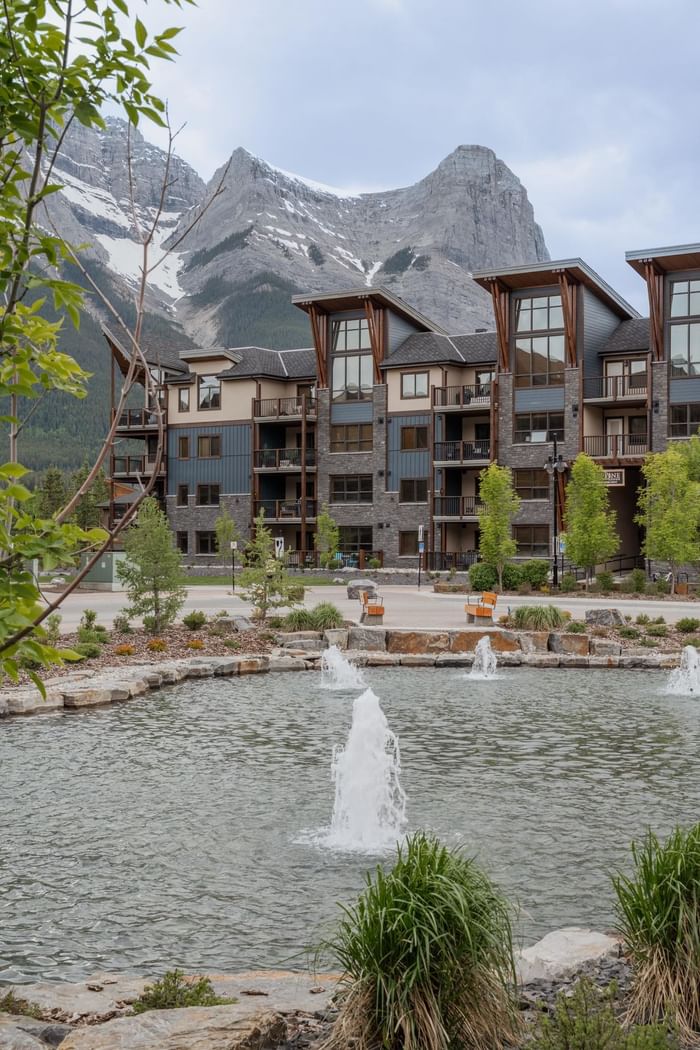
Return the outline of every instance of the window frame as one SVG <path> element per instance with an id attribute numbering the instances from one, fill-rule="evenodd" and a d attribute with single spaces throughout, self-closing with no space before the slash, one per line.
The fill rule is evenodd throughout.
<path id="1" fill-rule="evenodd" d="M 373 361 L 371 352 L 359 352 L 339 353 L 334 354 L 331 363 L 331 403 L 341 403 L 371 401 L 374 386 Z M 357 360 L 357 378 L 356 397 L 348 385 L 348 364 Z M 341 365 L 343 369 L 343 380 L 342 385 L 336 385 L 336 369 Z M 368 371 L 369 375 L 363 378 L 363 371 Z M 362 368 L 365 363 L 369 366 L 366 370 Z M 370 382 L 366 383 L 369 377 Z"/>
<path id="2" fill-rule="evenodd" d="M 216 541 L 216 534 L 215 530 L 196 530 L 195 535 L 195 554 L 199 557 L 213 557 L 217 556 Z M 204 551 L 200 549 L 202 540 L 205 536 L 209 538 L 207 544 L 211 543 L 212 550 Z"/>
<path id="3" fill-rule="evenodd" d="M 400 399 L 404 400 L 427 399 L 430 394 L 430 372 L 426 370 L 400 372 Z M 425 393 L 420 393 L 416 392 L 417 381 L 419 377 L 425 377 Z M 413 380 L 413 392 L 405 392 L 405 380 Z"/>
<path id="4" fill-rule="evenodd" d="M 186 386 L 180 386 L 178 389 L 178 411 L 182 413 L 190 411 L 190 385 Z"/>
<path id="5" fill-rule="evenodd" d="M 398 540 L 398 557 L 408 557 L 417 558 L 419 553 L 418 529 L 413 530 L 400 530 Z M 407 543 L 411 546 L 410 550 L 404 549 Z"/>
<path id="6" fill-rule="evenodd" d="M 182 555 L 189 555 L 189 533 L 185 530 L 176 530 L 176 546 Z M 184 538 L 184 546 L 183 543 L 183 536 Z"/>
<path id="7" fill-rule="evenodd" d="M 540 523 L 524 523 L 512 526 L 512 536 L 516 543 L 517 557 L 546 558 L 550 557 L 551 537 L 549 525 Z M 535 530 L 542 530 L 546 535 L 546 542 L 536 542 L 535 537 Z M 530 540 L 526 544 L 518 537 L 526 530 L 530 530 Z"/>
<path id="8" fill-rule="evenodd" d="M 356 504 L 371 505 L 373 501 L 373 474 L 344 474 L 342 475 L 332 475 L 329 479 L 329 502 L 333 504 Z M 339 498 L 339 491 L 344 489 L 344 493 L 340 493 L 345 498 Z M 348 483 L 351 487 L 348 491 Z M 356 489 L 353 487 L 357 483 Z"/>
<path id="9" fill-rule="evenodd" d="M 180 434 L 177 439 L 178 443 L 178 453 L 177 458 L 181 460 L 190 460 L 190 436 L 186 434 L 184 435 Z M 184 454 L 182 453 L 184 448 Z"/>
<path id="10" fill-rule="evenodd" d="M 700 402 L 689 402 L 684 404 L 674 405 L 669 405 L 668 434 L 669 438 L 675 440 L 682 439 L 686 439 L 697 433 L 700 428 Z M 685 419 L 684 423 L 673 423 L 673 413 L 684 409 Z M 690 422 L 691 409 L 696 409 L 699 418 L 697 423 Z M 674 428 L 679 428 L 683 427 L 683 433 L 674 432 Z"/>
<path id="11" fill-rule="evenodd" d="M 340 525 L 339 549 L 343 554 L 352 553 L 358 553 L 363 549 L 367 553 L 371 553 L 374 549 L 374 530 L 372 525 Z M 352 530 L 357 533 L 357 539 L 349 542 L 345 538 L 349 530 Z M 368 542 L 359 538 L 361 532 L 368 532 L 371 538 Z"/>
<path id="12" fill-rule="evenodd" d="M 513 444 L 522 444 L 529 445 L 550 443 L 553 439 L 549 436 L 556 432 L 557 440 L 563 442 L 565 433 L 565 414 L 563 410 L 552 411 L 547 410 L 543 411 L 529 412 L 513 414 Z M 546 427 L 532 427 L 532 417 L 546 417 Z M 527 433 L 545 433 L 544 437 L 536 441 L 521 436 Z M 530 426 L 526 429 L 518 426 L 518 421 L 526 418 L 530 418 Z M 551 426 L 551 419 L 554 415 L 561 417 L 561 426 Z"/>
<path id="13" fill-rule="evenodd" d="M 372 351 L 368 319 L 359 315 L 355 317 L 329 318 L 329 344 L 331 353 L 340 355 L 351 354 L 363 351 Z M 348 345 L 348 335 L 352 332 L 358 332 L 357 346 Z M 351 337 L 350 343 L 356 341 Z M 363 343 L 363 336 L 367 337 Z M 342 340 L 339 338 L 342 332 Z"/>
<path id="14" fill-rule="evenodd" d="M 429 477 L 424 477 L 420 478 L 402 478 L 399 482 L 399 504 L 419 504 L 421 505 L 429 503 Z M 413 488 L 412 498 L 405 498 L 404 493 L 404 486 L 410 486 Z M 418 485 L 425 485 L 425 498 L 419 498 L 417 490 Z"/>
<path id="15" fill-rule="evenodd" d="M 197 411 L 214 411 L 221 409 L 221 379 L 216 375 L 199 375 L 197 379 Z M 216 382 L 216 403 L 202 404 L 202 388 L 205 383 L 211 383 Z"/>
<path id="16" fill-rule="evenodd" d="M 221 486 L 218 482 L 197 483 L 196 490 L 196 501 L 195 505 L 199 507 L 220 506 Z M 211 498 L 214 493 L 215 489 L 216 499 Z M 207 498 L 203 500 L 202 496 L 206 493 Z"/>
<path id="17" fill-rule="evenodd" d="M 549 501 L 550 497 L 550 478 L 546 471 L 542 468 L 513 468 L 513 484 L 514 490 L 521 500 L 536 501 Z M 532 476 L 535 474 L 542 475 L 543 484 L 536 484 Z M 519 484 L 519 475 L 530 475 L 530 479 L 527 483 L 523 481 Z M 544 491 L 545 495 L 535 495 L 534 493 Z"/>
<path id="18" fill-rule="evenodd" d="M 513 380 L 515 388 L 563 386 L 565 381 L 566 355 L 564 316 L 561 293 L 545 291 L 540 294 L 531 294 L 515 297 L 513 303 L 512 344 L 513 362 Z M 533 344 L 535 340 L 546 340 L 546 349 L 545 370 L 536 372 L 533 368 Z M 561 359 L 552 359 L 551 342 L 554 338 L 559 341 L 561 350 Z M 529 367 L 526 371 L 519 368 L 519 353 L 527 353 L 529 357 Z M 538 327 L 534 327 L 535 317 L 546 313 L 546 325 Z M 529 319 L 529 326 L 519 327 L 520 315 Z M 552 323 L 552 314 L 556 311 L 555 320 L 561 323 Z M 529 347 L 518 346 L 518 343 L 529 343 Z M 547 301 L 544 307 L 533 304 Z M 524 304 L 528 304 L 527 310 L 522 309 Z"/>
<path id="19" fill-rule="evenodd" d="M 221 459 L 221 433 L 214 434 L 197 434 L 197 458 L 204 459 Z M 208 440 L 210 449 L 209 453 L 205 453 L 201 451 L 201 443 Z M 211 452 L 212 442 L 217 442 L 218 448 L 218 452 Z"/>
<path id="20" fill-rule="evenodd" d="M 412 425 L 401 426 L 400 437 L 400 452 L 416 452 L 427 451 L 429 448 L 429 424 L 418 424 Z M 415 436 L 413 440 L 417 443 L 412 445 L 407 445 L 405 435 L 413 430 Z M 425 440 L 425 446 L 417 444 L 418 438 L 418 431 L 424 430 L 426 435 Z"/>
<path id="21" fill-rule="evenodd" d="M 180 483 L 177 485 L 176 498 L 176 507 L 187 507 L 189 504 L 189 483 Z M 183 489 L 184 491 L 184 500 L 182 499 Z"/>
<path id="22" fill-rule="evenodd" d="M 364 453 L 373 451 L 373 423 L 363 422 L 365 423 L 332 424 L 330 428 L 330 445 L 329 454 L 353 454 Z M 347 447 L 351 440 L 348 436 L 348 431 L 353 428 L 357 428 L 357 439 L 352 444 L 356 443 L 358 447 Z M 342 448 L 333 447 L 341 441 L 336 435 L 334 438 L 334 431 L 344 431 L 344 436 L 342 443 L 346 446 Z M 362 436 L 362 427 L 369 431 L 369 438 Z M 360 447 L 368 442 L 367 447 Z"/>

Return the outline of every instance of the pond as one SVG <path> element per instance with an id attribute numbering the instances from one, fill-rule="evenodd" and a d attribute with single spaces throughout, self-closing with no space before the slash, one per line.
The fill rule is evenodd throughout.
<path id="1" fill-rule="evenodd" d="M 337 912 L 336 901 L 352 901 L 375 858 L 318 847 L 314 835 L 330 822 L 334 793 L 330 770 L 332 748 L 347 737 L 355 692 L 325 691 L 317 674 L 285 674 L 188 682 L 131 702 L 88 711 L 9 720 L 0 725 L 2 804 L 0 862 L 0 980 L 80 979 L 97 970 L 159 972 L 178 964 L 189 971 L 228 971 L 267 966 L 300 967 Z M 567 923 L 609 927 L 613 920 L 609 872 L 627 863 L 629 841 L 650 826 L 659 832 L 697 820 L 700 809 L 700 710 L 696 698 L 663 695 L 664 674 L 622 671 L 520 669 L 500 672 L 497 681 L 470 681 L 459 669 L 419 670 L 405 668 L 364 672 L 400 742 L 409 829 L 426 828 L 475 855 L 520 906 L 519 933 L 526 942 Z"/>

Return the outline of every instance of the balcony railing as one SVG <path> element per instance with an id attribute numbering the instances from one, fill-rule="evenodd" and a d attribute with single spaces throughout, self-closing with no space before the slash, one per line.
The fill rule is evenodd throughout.
<path id="1" fill-rule="evenodd" d="M 254 512 L 256 516 L 264 509 L 266 520 L 287 521 L 300 521 L 304 509 L 306 519 L 316 518 L 317 508 L 317 501 L 313 499 L 306 499 L 304 508 L 302 499 L 284 500 L 264 499 L 255 501 L 254 506 Z"/>
<path id="2" fill-rule="evenodd" d="M 593 458 L 610 459 L 629 457 L 644 457 L 648 451 L 648 440 L 647 435 L 625 435 L 618 435 L 584 436 L 584 451 Z"/>
<path id="3" fill-rule="evenodd" d="M 436 572 L 443 571 L 466 571 L 479 560 L 478 550 L 470 550 L 472 551 L 452 552 L 426 551 L 423 556 L 423 569 Z"/>
<path id="4" fill-rule="evenodd" d="M 647 396 L 647 377 L 645 373 L 628 376 L 613 376 L 587 377 L 584 382 L 584 398 L 590 400 L 608 400 L 612 401 L 623 400 L 645 400 Z"/>
<path id="5" fill-rule="evenodd" d="M 370 551 L 361 550 L 348 552 L 339 551 L 329 567 L 331 571 L 345 567 L 363 569 L 370 568 L 369 562 L 379 563 L 379 567 L 383 567 L 384 557 L 384 550 Z M 322 567 L 321 559 L 318 551 L 289 551 L 284 555 L 288 568 L 302 570 Z"/>
<path id="6" fill-rule="evenodd" d="M 302 466 L 302 454 L 301 449 L 294 447 L 293 448 L 271 449 L 260 449 L 255 452 L 254 465 L 256 469 L 267 469 L 299 471 Z M 316 466 L 316 449 L 307 449 L 305 456 L 306 468 L 312 468 Z"/>
<path id="7" fill-rule="evenodd" d="M 114 458 L 113 465 L 113 476 L 123 475 L 125 476 L 144 475 L 148 475 L 152 474 L 155 466 L 155 455 L 151 456 L 119 456 Z M 160 473 L 165 473 L 165 456 L 161 457 Z"/>
<path id="8" fill-rule="evenodd" d="M 316 414 L 316 399 L 305 395 L 295 397 L 254 399 L 253 412 L 255 418 L 297 418 Z"/>
<path id="9" fill-rule="evenodd" d="M 479 509 L 483 504 L 476 496 L 459 496 L 433 496 L 433 517 L 447 517 L 460 519 L 477 517 Z"/>
<path id="10" fill-rule="evenodd" d="M 120 414 L 118 422 L 118 428 L 121 429 L 129 428 L 142 429 L 146 427 L 157 427 L 158 421 L 156 413 L 150 410 L 136 409 L 127 409 Z"/>
<path id="11" fill-rule="evenodd" d="M 477 441 L 444 441 L 434 442 L 434 462 L 453 462 L 458 463 L 476 461 L 488 461 L 490 457 L 490 440 L 481 440 Z"/>
<path id="12" fill-rule="evenodd" d="M 489 408 L 491 397 L 491 382 L 472 385 L 455 385 L 433 388 L 433 407 L 438 408 Z"/>

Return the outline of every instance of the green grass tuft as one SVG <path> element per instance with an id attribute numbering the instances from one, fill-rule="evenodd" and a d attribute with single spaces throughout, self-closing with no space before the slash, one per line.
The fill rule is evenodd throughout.
<path id="1" fill-rule="evenodd" d="M 149 1010 L 170 1009 L 198 1006 L 212 1006 L 230 1004 L 237 1000 L 217 996 L 209 979 L 205 977 L 187 979 L 181 970 L 168 971 L 162 978 L 145 988 L 143 993 L 133 1004 L 134 1013 L 140 1014 Z"/>
<path id="2" fill-rule="evenodd" d="M 552 605 L 538 605 L 536 606 L 522 606 L 516 609 L 514 615 L 514 625 L 517 629 L 537 631 L 552 630 L 562 627 L 566 620 L 564 614 L 556 607 Z"/>

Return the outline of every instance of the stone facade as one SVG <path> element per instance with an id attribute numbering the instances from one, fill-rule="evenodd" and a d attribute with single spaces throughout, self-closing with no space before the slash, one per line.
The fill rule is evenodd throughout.
<path id="1" fill-rule="evenodd" d="M 197 554 L 197 533 L 201 531 L 214 532 L 216 521 L 224 508 L 232 517 L 239 531 L 242 541 L 246 541 L 251 534 L 252 497 L 243 495 L 221 496 L 220 506 L 197 506 L 194 495 L 190 493 L 187 507 L 177 505 L 176 496 L 167 496 L 166 501 L 167 514 L 172 529 L 176 534 L 186 532 L 188 537 L 186 561 L 188 565 L 198 565 L 209 567 L 221 562 L 217 555 L 211 556 Z"/>

